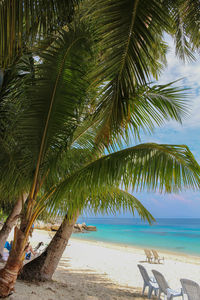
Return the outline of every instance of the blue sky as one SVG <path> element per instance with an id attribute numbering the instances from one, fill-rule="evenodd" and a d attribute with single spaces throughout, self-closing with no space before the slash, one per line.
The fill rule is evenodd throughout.
<path id="1" fill-rule="evenodd" d="M 167 57 L 168 66 L 163 72 L 159 80 L 159 83 L 164 84 L 182 78 L 182 81 L 177 83 L 177 85 L 187 87 L 192 89 L 188 92 L 190 94 L 189 101 L 189 105 L 191 108 L 190 114 L 184 121 L 182 126 L 174 122 L 168 122 L 161 128 L 157 128 L 151 136 L 142 135 L 142 142 L 151 142 L 171 144 L 187 144 L 199 163 L 200 163 L 200 60 L 198 56 L 195 62 L 185 64 L 176 58 L 172 40 L 168 40 L 170 47 Z M 142 203 L 156 218 L 163 217 L 189 217 L 200 218 L 200 192 L 186 191 L 178 194 L 169 194 L 149 193 L 140 193 L 134 194 Z M 126 214 L 121 214 L 120 217 L 131 217 L 131 214 L 127 212 Z"/>
<path id="2" fill-rule="evenodd" d="M 143 141 L 150 142 L 177 144 L 187 144 L 199 163 L 200 163 L 200 61 L 198 55 L 195 62 L 184 64 L 176 58 L 174 49 L 173 42 L 169 39 L 170 49 L 167 56 L 168 65 L 159 80 L 160 83 L 165 83 L 182 78 L 181 84 L 186 87 L 191 88 L 189 92 L 190 95 L 189 100 L 189 104 L 191 108 L 190 114 L 184 121 L 182 126 L 174 122 L 167 123 L 161 128 L 157 128 L 152 136 L 143 136 Z M 189 190 L 178 194 L 173 194 L 145 193 L 138 193 L 137 196 L 145 206 L 152 213 L 154 217 L 192 217 L 196 218 L 200 217 L 200 191 L 194 192 Z"/>

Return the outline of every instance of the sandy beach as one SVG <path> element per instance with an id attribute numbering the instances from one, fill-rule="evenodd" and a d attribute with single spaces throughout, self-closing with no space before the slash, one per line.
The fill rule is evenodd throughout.
<path id="1" fill-rule="evenodd" d="M 139 272 L 137 265 L 139 263 L 144 265 L 150 274 L 153 268 L 163 273 L 169 283 L 170 287 L 175 289 L 180 288 L 180 278 L 186 278 L 194 280 L 200 283 L 200 257 L 158 251 L 160 255 L 165 257 L 165 264 L 150 264 L 145 261 L 145 256 L 142 249 L 131 247 L 98 242 L 85 241 L 72 238 L 67 247 L 51 282 L 43 283 L 28 283 L 21 281 L 17 281 L 15 293 L 6 299 L 25 300 L 34 300 L 38 299 L 43 300 L 69 300 L 73 299 L 78 300 L 109 300 L 114 299 L 118 300 L 135 299 L 148 299 L 141 296 L 143 281 Z M 50 237 L 48 232 L 39 230 L 35 230 L 31 241 L 32 245 L 36 245 L 38 241 L 42 241 L 47 244 L 50 242 Z"/>

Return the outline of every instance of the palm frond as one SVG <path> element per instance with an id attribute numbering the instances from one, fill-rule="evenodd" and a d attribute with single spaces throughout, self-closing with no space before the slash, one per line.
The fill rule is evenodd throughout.
<path id="1" fill-rule="evenodd" d="M 71 193 L 73 199 L 77 199 L 77 203 L 83 199 L 87 199 L 88 195 L 95 193 L 109 186 L 121 187 L 126 190 L 138 191 L 149 190 L 164 192 L 177 192 L 187 188 L 191 188 L 195 189 L 199 188 L 200 182 L 200 168 L 187 146 L 181 145 L 163 145 L 147 143 L 116 152 L 100 158 L 77 171 L 73 175 L 69 176 L 59 184 L 55 186 L 56 190 L 51 200 L 52 201 L 58 201 Z"/>
<path id="2" fill-rule="evenodd" d="M 22 194 L 23 192 L 27 192 L 30 187 L 30 181 L 31 183 L 29 171 L 28 169 L 27 176 L 24 175 L 27 169 L 25 165 L 23 169 L 24 173 L 20 173 L 20 169 L 19 169 L 17 164 L 16 163 L 17 160 L 19 155 L 15 152 L 13 153 L 6 147 L 2 143 L 0 147 L 0 159 L 1 163 L 0 170 L 1 170 L 0 175 L 0 195 L 1 195 L 7 199 L 10 198 L 16 198 Z"/>
<path id="3" fill-rule="evenodd" d="M 21 115 L 27 107 L 24 101 L 24 89 L 33 77 L 34 79 L 33 58 L 31 53 L 27 55 L 23 55 L 18 61 L 17 64 L 12 65 L 4 74 L 4 78 L 1 90 L 0 91 L 0 114 L 1 116 L 0 123 L 0 180 L 1 192 L 7 197 L 18 195 L 27 190 L 30 183 L 30 163 L 26 164 L 25 161 L 22 165 L 22 157 L 27 154 L 23 149 L 19 149 L 17 139 L 16 141 L 14 133 L 18 123 L 18 121 Z"/>
<path id="4" fill-rule="evenodd" d="M 113 85 L 116 84 L 116 88 L 123 89 L 124 85 L 129 86 L 129 89 L 134 89 L 135 82 L 136 83 L 144 84 L 151 74 L 151 67 L 158 63 L 158 57 L 153 56 L 152 48 L 161 50 L 163 43 L 161 36 L 162 30 L 168 26 L 167 21 L 168 16 L 158 0 L 149 1 L 137 0 L 132 1 L 128 0 L 109 1 L 101 0 L 92 2 L 96 9 L 92 14 L 97 23 L 97 33 L 100 38 L 100 48 L 103 56 L 97 73 L 101 77 L 101 81 L 105 82 L 108 80 L 113 81 Z M 162 54 L 162 51 L 161 51 L 157 51 L 157 56 L 159 52 Z M 155 43 L 157 47 L 152 47 Z"/>
<path id="5" fill-rule="evenodd" d="M 100 148 L 101 145 L 96 145 L 95 140 L 96 140 L 96 136 L 98 131 L 98 126 L 99 128 L 100 124 L 99 120 L 95 120 L 91 117 L 89 116 L 87 119 L 82 122 L 79 123 L 75 131 L 74 132 L 70 147 L 72 149 L 90 149 L 95 147 L 96 146 Z"/>
<path id="6" fill-rule="evenodd" d="M 200 42 L 199 34 L 200 32 L 200 26 L 199 22 L 200 14 L 200 4 L 198 0 L 177 0 L 173 1 L 169 0 L 168 1 L 164 1 L 163 5 L 169 10 L 169 21 L 171 25 L 171 28 L 169 32 L 174 38 L 177 56 L 184 61 L 190 61 L 195 59 L 194 52 L 199 48 Z"/>
<path id="7" fill-rule="evenodd" d="M 80 2 L 77 0 L 69 0 L 65 1 L 61 0 L 19 0 L 0 0 L 0 25 L 1 23 L 0 32 L 0 68 L 4 68 L 10 65 L 24 50 L 33 46 L 35 42 L 42 38 L 59 29 L 71 21 L 76 5 Z"/>
<path id="8" fill-rule="evenodd" d="M 138 136 L 141 128 L 145 131 L 151 132 L 156 126 L 161 126 L 167 121 L 173 120 L 182 123 L 182 120 L 188 115 L 189 111 L 189 106 L 186 100 L 188 97 L 186 88 L 179 88 L 173 86 L 175 82 L 173 82 L 163 85 L 143 86 L 139 86 L 134 97 L 130 101 L 130 123 L 133 128 L 138 131 Z"/>
<path id="9" fill-rule="evenodd" d="M 156 77 L 162 68 L 162 61 L 165 61 L 166 46 L 162 38 L 162 31 L 169 26 L 167 21 L 168 15 L 161 5 L 160 1 L 155 0 L 151 1 L 135 0 L 113 0 L 107 1 L 103 0 L 91 1 L 91 8 L 88 15 L 96 21 L 96 35 L 99 40 L 99 45 L 100 53 L 98 66 L 93 75 L 95 79 L 95 85 L 104 87 L 101 91 L 99 97 L 103 103 L 107 105 L 107 110 L 108 120 L 104 125 L 104 132 L 106 136 L 122 122 L 129 117 L 129 100 L 135 92 L 136 85 L 145 84 L 149 81 L 152 74 Z"/>
<path id="10" fill-rule="evenodd" d="M 199 22 L 200 18 L 200 4 L 198 0 L 190 0 L 184 1 L 182 0 L 184 15 L 185 31 L 191 45 L 192 50 L 197 50 L 199 49 L 200 41 L 200 34 L 199 36 L 200 30 L 200 26 Z"/>
<path id="11" fill-rule="evenodd" d="M 123 210 L 124 213 L 128 211 L 132 213 L 133 216 L 135 216 L 135 212 L 137 212 L 139 216 L 142 220 L 147 221 L 148 221 L 150 225 L 155 220 L 153 216 L 151 214 L 142 204 L 136 197 L 126 191 L 123 190 L 118 188 L 110 187 L 107 189 L 107 193 L 106 194 L 104 190 L 96 199 L 93 197 L 87 202 L 83 206 L 87 205 L 86 209 L 86 212 L 90 211 L 92 213 L 110 214 L 110 213 L 115 215 L 118 211 L 120 214 Z"/>
<path id="12" fill-rule="evenodd" d="M 153 84 L 135 86 L 135 92 L 129 95 L 130 98 L 119 102 L 117 107 L 113 106 L 112 100 L 112 91 L 107 90 L 107 85 L 103 90 L 99 98 L 99 105 L 97 109 L 95 117 L 101 119 L 101 125 L 98 135 L 111 142 L 113 138 L 115 141 L 119 136 L 124 139 L 128 139 L 128 134 L 127 127 L 129 127 L 135 137 L 139 139 L 140 137 L 141 129 L 146 132 L 152 132 L 155 126 L 161 126 L 165 121 L 174 120 L 181 123 L 183 118 L 188 114 L 189 108 L 187 102 L 187 88 L 180 88 L 173 86 L 175 82 L 172 82 L 165 85 L 151 85 Z M 128 102 L 126 107 L 124 101 Z"/>
<path id="13" fill-rule="evenodd" d="M 96 214 L 100 213 L 103 214 L 113 214 L 130 211 L 134 217 L 136 211 L 143 221 L 147 221 L 151 224 L 155 220 L 151 214 L 142 204 L 136 197 L 129 193 L 123 190 L 112 186 L 108 186 L 103 189 L 90 193 L 87 198 L 83 198 L 76 200 L 73 195 L 69 193 L 66 198 L 61 201 L 57 202 L 47 202 L 46 211 L 49 215 L 54 216 L 64 216 L 68 211 L 68 214 L 73 214 L 74 210 L 78 208 L 80 213 L 84 212 L 84 211 Z"/>
<path id="14" fill-rule="evenodd" d="M 187 58 L 187 60 L 194 60 L 195 57 L 194 56 L 191 46 L 190 41 L 189 41 L 186 33 L 185 26 L 183 20 L 183 12 L 182 12 L 180 7 L 177 7 L 174 11 L 174 20 L 175 26 L 174 24 L 175 31 L 174 40 L 175 38 L 176 55 L 178 55 L 184 62 Z"/>
<path id="15" fill-rule="evenodd" d="M 86 78 L 89 64 L 90 50 L 89 34 L 84 25 L 76 30 L 75 25 L 70 27 L 68 31 L 61 31 L 59 36 L 52 46 L 41 55 L 42 63 L 38 64 L 35 71 L 35 78 L 31 79 L 23 88 L 24 92 L 23 99 L 25 108 L 18 119 L 16 127 L 13 134 L 19 149 L 23 149 L 21 160 L 21 167 L 27 164 L 31 173 L 35 170 L 35 181 L 38 176 L 39 168 L 44 167 L 49 168 L 46 164 L 49 155 L 53 152 L 59 151 L 61 146 L 67 148 L 72 136 L 72 134 L 78 123 L 78 111 L 81 110 L 83 100 L 86 96 L 86 90 L 89 84 Z"/>

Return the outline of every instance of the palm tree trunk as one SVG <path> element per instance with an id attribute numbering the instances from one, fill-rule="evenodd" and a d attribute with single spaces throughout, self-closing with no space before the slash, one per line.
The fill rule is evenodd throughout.
<path id="1" fill-rule="evenodd" d="M 23 199 L 20 197 L 15 204 L 13 209 L 9 216 L 8 217 L 1 230 L 0 231 L 0 258 L 4 257 L 3 256 L 3 252 L 5 243 L 8 238 L 9 235 L 13 227 L 14 226 L 15 226 L 17 220 L 22 208 L 22 201 L 26 202 L 27 194 L 22 195 Z"/>
<path id="2" fill-rule="evenodd" d="M 15 283 L 20 270 L 22 267 L 25 254 L 25 249 L 24 242 L 26 238 L 24 234 L 21 230 L 16 227 L 15 228 L 15 233 L 16 239 L 15 237 L 16 245 L 14 242 L 12 248 L 6 264 L 4 268 L 0 270 L 0 297 L 4 298 L 8 296 L 14 289 L 14 285 Z"/>
<path id="3" fill-rule="evenodd" d="M 0 270 L 0 298 L 6 297 L 14 290 L 14 286 L 20 270 L 22 268 L 28 241 L 30 233 L 32 230 L 32 225 L 34 220 L 37 216 L 33 210 L 35 202 L 33 198 L 29 198 L 27 207 L 23 211 L 20 217 L 21 221 L 20 228 L 16 226 L 14 232 L 14 236 L 12 248 L 9 255 L 8 259 L 4 268 Z"/>
<path id="4" fill-rule="evenodd" d="M 41 255 L 24 266 L 20 275 L 21 280 L 22 279 L 31 281 L 34 280 L 42 281 L 51 280 L 54 273 L 65 249 L 68 243 L 68 241 L 71 236 L 75 224 L 78 216 L 78 212 L 74 216 L 70 220 L 67 215 L 65 217 L 63 221 L 58 230 L 45 251 Z"/>

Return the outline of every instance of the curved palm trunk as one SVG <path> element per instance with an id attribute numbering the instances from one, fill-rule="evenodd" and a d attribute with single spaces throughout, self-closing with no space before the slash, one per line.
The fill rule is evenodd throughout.
<path id="1" fill-rule="evenodd" d="M 14 285 L 16 281 L 19 272 L 22 267 L 25 253 L 24 240 L 26 239 L 24 234 L 21 230 L 16 227 L 15 228 L 15 237 L 16 245 L 14 242 L 12 248 L 6 264 L 4 268 L 0 270 L 0 297 L 7 297 L 14 289 Z"/>
<path id="2" fill-rule="evenodd" d="M 32 225 L 37 215 L 33 210 L 34 206 L 34 199 L 29 198 L 27 206 L 23 211 L 20 218 L 21 220 L 20 229 L 16 225 L 14 232 L 14 236 L 12 248 L 9 255 L 8 259 L 4 268 L 0 270 L 0 298 L 6 297 L 14 290 L 14 286 L 18 275 L 23 265 L 23 261 L 25 256 L 26 249 L 30 233 L 32 232 Z"/>
<path id="3" fill-rule="evenodd" d="M 72 219 L 69 219 L 66 215 L 63 221 L 58 230 L 45 251 L 41 255 L 24 266 L 20 275 L 21 279 L 32 281 L 33 280 L 45 281 L 46 280 L 51 280 L 54 273 L 65 249 L 68 243 L 69 238 L 70 238 L 79 213 L 75 213 Z"/>
<path id="4" fill-rule="evenodd" d="M 21 211 L 22 207 L 22 201 L 25 202 L 27 197 L 27 194 L 23 194 L 23 199 L 20 197 L 15 204 L 13 209 L 9 216 L 8 217 L 1 230 L 0 231 L 0 258 L 4 257 L 3 256 L 3 252 L 5 243 L 12 229 L 15 225 Z"/>

